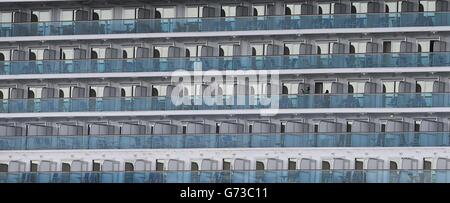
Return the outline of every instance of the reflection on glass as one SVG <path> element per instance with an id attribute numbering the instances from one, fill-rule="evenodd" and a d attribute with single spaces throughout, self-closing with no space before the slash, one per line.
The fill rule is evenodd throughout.
<path id="1" fill-rule="evenodd" d="M 198 18 L 203 16 L 203 6 L 188 6 L 187 8 L 186 6 L 185 13 L 185 17 L 190 18 Z"/>
<path id="2" fill-rule="evenodd" d="M 269 44 L 253 44 L 252 46 L 251 44 L 252 50 L 252 56 L 261 56 L 268 55 L 267 52 L 268 52 L 267 48 Z"/>
<path id="3" fill-rule="evenodd" d="M 388 13 L 396 13 L 400 11 L 399 2 L 395 1 L 391 1 L 393 2 L 385 2 L 385 12 Z"/>
<path id="4" fill-rule="evenodd" d="M 70 60 L 74 59 L 74 48 L 61 48 L 61 52 L 60 57 L 62 60 Z"/>
<path id="5" fill-rule="evenodd" d="M 137 47 L 133 46 L 134 47 L 124 47 L 122 53 L 122 58 L 127 59 L 131 59 L 136 57 L 136 53 Z"/>
<path id="6" fill-rule="evenodd" d="M 12 19 L 13 13 L 11 12 L 0 12 L 0 22 L 3 23 L 12 23 L 12 21 L 13 17 Z"/>
<path id="7" fill-rule="evenodd" d="M 368 3 L 366 2 L 353 2 L 352 5 L 352 13 L 367 13 L 367 7 Z"/>
<path id="8" fill-rule="evenodd" d="M 428 39 L 424 39 L 422 40 L 417 40 L 418 50 L 418 52 L 430 52 L 431 50 L 432 42 L 433 41 Z"/>
<path id="9" fill-rule="evenodd" d="M 301 4 L 296 3 L 294 4 L 286 4 L 285 7 L 286 5 L 285 11 L 285 15 L 300 15 L 301 13 Z"/>
<path id="10" fill-rule="evenodd" d="M 29 87 L 28 90 L 28 97 L 26 98 L 33 98 L 37 99 L 41 98 L 42 92 L 42 87 Z"/>
<path id="11" fill-rule="evenodd" d="M 134 97 L 135 95 L 136 85 L 131 85 L 127 86 L 123 86 L 122 88 L 121 95 L 123 97 Z"/>
<path id="12" fill-rule="evenodd" d="M 296 55 L 300 54 L 300 43 L 285 43 L 284 46 L 284 55 Z"/>
<path id="13" fill-rule="evenodd" d="M 266 15 L 266 5 L 253 5 L 253 16 L 262 16 Z"/>
<path id="14" fill-rule="evenodd" d="M 104 59 L 106 55 L 106 48 L 102 47 L 94 47 L 96 48 L 91 48 L 91 59 Z"/>
<path id="15" fill-rule="evenodd" d="M 419 8 L 420 8 L 419 11 L 425 12 L 429 12 L 436 11 L 436 1 L 434 0 L 421 0 L 419 4 L 420 5 Z"/>
<path id="16" fill-rule="evenodd" d="M 73 87 L 68 86 L 70 87 L 60 87 L 59 90 L 59 98 L 71 98 L 71 89 L 72 91 Z"/>
<path id="17" fill-rule="evenodd" d="M 333 14 L 334 12 L 334 3 L 319 3 L 318 6 L 318 14 Z"/>
<path id="18" fill-rule="evenodd" d="M 330 81 L 325 81 L 323 82 L 316 82 L 315 85 L 315 94 L 324 94 L 326 93 L 330 94 L 331 92 L 332 86 L 332 82 Z"/>
<path id="19" fill-rule="evenodd" d="M 156 58 L 164 58 L 168 57 L 169 49 L 169 47 L 167 46 L 155 46 L 153 52 L 154 50 L 153 55 L 153 57 Z"/>
<path id="20" fill-rule="evenodd" d="M 90 89 L 90 95 L 88 96 L 93 97 L 103 97 L 104 89 L 106 87 L 102 86 L 91 86 Z M 95 96 L 94 94 L 95 91 Z"/>
<path id="21" fill-rule="evenodd" d="M 137 8 L 124 8 L 122 11 L 122 19 L 136 19 L 137 15 Z"/>
<path id="22" fill-rule="evenodd" d="M 43 60 L 44 52 L 44 48 L 39 48 L 37 49 L 30 49 L 29 52 L 29 60 Z"/>
<path id="23" fill-rule="evenodd" d="M 220 54 L 218 55 L 223 56 L 232 56 L 234 55 L 233 51 L 234 49 L 233 47 L 235 46 L 231 45 L 219 45 Z"/>
<path id="24" fill-rule="evenodd" d="M 186 48 L 186 52 L 185 56 L 188 57 L 199 57 L 201 53 L 201 49 L 202 45 L 187 45 Z"/>
<path id="25" fill-rule="evenodd" d="M 156 17 L 157 18 L 175 18 L 176 16 L 175 11 L 175 7 L 158 7 L 160 8 L 156 8 L 157 13 L 159 13 L 156 15 L 161 15 Z"/>
<path id="26" fill-rule="evenodd" d="M 286 82 L 282 84 L 284 85 L 283 86 L 287 88 L 287 92 L 284 92 L 284 94 L 298 94 L 299 92 L 299 83 L 297 82 Z"/>
<path id="27" fill-rule="evenodd" d="M 9 99 L 10 93 L 10 88 L 0 88 L 0 98 L 1 100 L 5 100 Z"/>
<path id="28" fill-rule="evenodd" d="M 46 22 L 51 21 L 51 18 L 50 11 L 32 11 L 32 12 L 33 17 L 32 16 L 32 22 Z M 34 17 L 38 18 L 37 19 L 33 19 L 33 18 Z"/>
<path id="29" fill-rule="evenodd" d="M 232 17 L 236 16 L 236 6 L 234 5 L 225 5 L 223 7 L 222 5 L 222 10 L 224 13 L 222 14 L 225 14 L 221 17 Z"/>
<path id="30" fill-rule="evenodd" d="M 11 54 L 12 50 L 0 50 L 0 61 L 10 61 L 11 59 Z"/>
<path id="31" fill-rule="evenodd" d="M 383 44 L 383 52 L 386 53 L 399 53 L 401 49 L 401 44 L 402 40 L 393 40 L 391 41 L 384 41 Z"/>
<path id="32" fill-rule="evenodd" d="M 93 20 L 109 20 L 113 19 L 113 10 L 111 9 L 94 9 L 93 12 L 94 12 L 93 15 Z"/>
<path id="33" fill-rule="evenodd" d="M 350 53 L 366 53 L 367 42 L 369 41 L 353 41 L 351 42 L 350 43 Z"/>
<path id="34" fill-rule="evenodd" d="M 365 86 L 366 82 L 357 81 L 353 81 L 348 83 L 349 87 L 349 91 L 347 92 L 352 93 L 357 93 L 355 94 L 362 93 L 360 94 L 364 93 Z"/>
<path id="35" fill-rule="evenodd" d="M 400 81 L 383 81 L 383 93 L 398 93 L 399 89 L 399 85 Z"/>
<path id="36" fill-rule="evenodd" d="M 63 21 L 74 21 L 75 19 L 75 10 L 62 10 L 60 13 L 60 20 Z"/>
<path id="37" fill-rule="evenodd" d="M 168 85 L 153 85 L 152 88 L 152 96 L 167 96 L 167 91 Z"/>
<path id="38" fill-rule="evenodd" d="M 326 54 L 331 54 L 332 52 L 332 44 L 335 42 L 318 42 L 316 43 L 317 47 L 317 54 L 328 55 Z"/>
<path id="39" fill-rule="evenodd" d="M 416 92 L 426 92 L 428 93 L 433 92 L 433 88 L 434 82 L 433 80 L 429 80 L 425 81 L 417 81 L 416 84 Z"/>

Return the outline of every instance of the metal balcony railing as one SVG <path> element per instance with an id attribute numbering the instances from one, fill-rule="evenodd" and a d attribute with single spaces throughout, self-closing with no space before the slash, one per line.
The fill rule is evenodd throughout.
<path id="1" fill-rule="evenodd" d="M 259 171 L 250 170 L 246 171 L 152 171 L 130 172 L 12 172 L 0 173 L 0 183 L 450 183 L 450 170 L 267 170 Z"/>
<path id="2" fill-rule="evenodd" d="M 286 70 L 327 69 L 350 68 L 410 68 L 417 67 L 421 68 L 432 67 L 446 67 L 450 66 L 450 52 L 431 52 L 427 53 L 373 53 L 351 54 L 306 55 L 266 56 L 244 56 L 222 57 L 195 57 L 173 58 L 150 58 L 128 59 L 100 59 L 70 60 L 49 60 L 27 61 L 0 61 L 0 75 L 39 74 L 57 74 L 80 73 L 110 73 L 133 72 L 172 72 L 178 70 L 195 71 L 221 70 L 219 71 L 234 70 Z"/>
<path id="3" fill-rule="evenodd" d="M 0 150 L 52 150 L 75 149 L 170 149 L 193 148 L 273 148 L 296 147 L 300 148 L 307 147 L 446 147 L 450 146 L 450 132 L 391 132 L 387 133 L 308 133 L 304 134 L 292 133 L 278 134 L 274 133 L 260 134 L 190 134 L 184 135 L 180 134 L 176 135 L 92 135 L 84 136 L 80 135 L 76 136 L 0 136 Z"/>
<path id="4" fill-rule="evenodd" d="M 407 13 L 375 13 L 353 14 L 311 15 L 276 16 L 238 17 L 189 18 L 157 19 L 141 19 L 137 20 L 133 19 L 129 20 L 124 19 L 112 20 L 78 21 L 40 22 L 10 23 L 4 23 L 0 24 L 0 37 L 31 36 L 79 35 L 108 34 L 151 33 L 197 32 L 238 31 L 275 30 L 304 29 L 365 28 L 417 27 L 430 26 L 448 26 L 450 23 L 450 12 L 409 12 Z"/>
<path id="5" fill-rule="evenodd" d="M 171 96 L 139 97 L 102 97 L 80 98 L 12 99 L 0 100 L 0 113 L 24 113 L 53 112 L 95 112 L 118 111 L 156 111 L 199 110 L 224 110 L 247 109 L 306 109 L 329 108 L 418 108 L 441 107 L 450 107 L 450 93 L 433 93 L 386 93 L 364 94 L 314 94 L 292 95 L 274 95 L 268 96 L 258 95 L 244 96 L 246 95 L 228 96 L 184 96 L 177 98 L 172 98 Z M 185 101 L 180 105 L 173 101 Z"/>

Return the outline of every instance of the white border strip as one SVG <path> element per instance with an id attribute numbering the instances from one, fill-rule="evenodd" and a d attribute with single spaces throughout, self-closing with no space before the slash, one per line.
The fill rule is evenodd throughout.
<path id="1" fill-rule="evenodd" d="M 58 2 L 75 1 L 87 1 L 85 0 L 0 0 L 0 3 L 26 3 L 35 2 L 39 3 L 44 2 Z"/>

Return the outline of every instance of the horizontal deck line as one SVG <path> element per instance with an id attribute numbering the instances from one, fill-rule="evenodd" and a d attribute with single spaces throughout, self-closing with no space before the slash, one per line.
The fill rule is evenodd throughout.
<path id="1" fill-rule="evenodd" d="M 442 67 L 408 67 L 364 68 L 338 68 L 316 69 L 282 69 L 284 70 L 272 69 L 281 75 L 300 74 L 329 74 L 352 73 L 423 73 L 450 72 L 450 66 L 444 66 Z M 171 77 L 174 71 L 168 71 L 166 72 L 125 72 L 103 73 L 80 73 L 48 74 L 29 74 L 7 75 L 0 75 L 0 80 L 30 79 L 45 79 L 80 78 L 125 78 L 123 77 L 131 78 L 154 77 Z M 250 75 L 269 72 L 272 70 L 258 70 L 244 71 L 228 70 L 226 71 L 219 71 L 222 73 L 233 74 L 242 73 L 239 75 Z M 213 75 L 218 71 L 212 72 L 206 71 L 186 71 L 190 76 L 195 75 L 202 74 L 206 76 Z M 177 74 L 177 76 L 183 76 L 186 74 Z"/>
<path id="2" fill-rule="evenodd" d="M 240 31 L 228 31 L 206 32 L 181 32 L 159 33 L 137 33 L 115 34 L 97 34 L 75 35 L 60 35 L 38 36 L 25 36 L 3 37 L 0 38 L 0 42 L 13 42 L 36 41 L 60 41 L 67 40 L 71 41 L 78 40 L 96 40 L 119 39 L 157 38 L 183 38 L 196 37 L 194 38 L 203 37 L 220 37 L 243 36 L 281 35 L 299 35 L 322 34 L 337 34 L 360 33 L 386 33 L 409 32 L 422 32 L 426 31 L 431 32 L 446 32 L 450 31 L 450 26 L 418 26 L 416 27 L 397 27 L 365 28 L 335 28 L 313 29 L 303 29 L 281 30 L 262 30 Z"/>
<path id="3" fill-rule="evenodd" d="M 64 118 L 71 117 L 69 118 L 82 117 L 128 117 L 151 116 L 184 116 L 207 115 L 265 115 L 269 116 L 281 114 L 349 114 L 353 113 L 366 114 L 380 114 L 403 113 L 419 113 L 423 114 L 436 113 L 450 113 L 450 107 L 420 107 L 416 108 L 321 108 L 299 109 L 280 109 L 276 110 L 264 109 L 256 109 L 244 110 L 240 109 L 232 110 L 234 109 L 222 110 L 172 110 L 166 111 L 162 110 L 156 111 L 110 111 L 88 112 L 53 112 L 31 113 L 0 113 L 0 118 L 44 118 L 48 117 L 55 118 Z"/>

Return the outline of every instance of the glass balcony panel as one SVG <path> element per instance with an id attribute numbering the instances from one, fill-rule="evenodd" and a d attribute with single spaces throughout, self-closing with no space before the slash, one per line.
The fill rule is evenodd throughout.
<path id="1" fill-rule="evenodd" d="M 0 173 L 0 183 L 450 183 L 450 170 L 330 170 L 326 171 L 318 170 L 283 170 L 255 171 L 249 170 L 247 171 L 150 171 L 128 172 L 119 171 L 117 172 L 18 172 L 4 172 Z"/>
<path id="2" fill-rule="evenodd" d="M 213 18 L 177 18 L 155 19 L 128 19 L 108 20 L 86 21 L 66 21 L 23 23 L 0 23 L 0 37 L 23 36 L 43 36 L 66 35 L 109 34 L 148 33 L 194 32 L 240 31 L 257 30 L 278 30 L 301 29 L 325 29 L 348 28 L 379 28 L 402 27 L 443 26 L 448 26 L 450 21 L 450 13 L 446 12 L 413 12 L 409 13 L 365 13 L 340 15 L 301 15 L 279 16 L 237 17 Z"/>
<path id="3" fill-rule="evenodd" d="M 0 136 L 0 150 L 35 150 L 58 149 L 165 149 L 188 148 L 265 148 L 288 147 L 413 147 L 450 146 L 450 133 L 446 132 L 401 132 L 397 133 L 322 133 L 292 134 L 245 134 L 223 135 L 219 134 L 191 135 L 99 135 L 77 136 L 17 136 L 13 137 L 5 136 Z"/>
<path id="4" fill-rule="evenodd" d="M 220 96 L 215 97 L 207 96 L 186 96 L 178 98 L 184 102 L 180 105 L 175 105 L 170 96 L 150 97 L 110 97 L 88 98 L 57 98 L 35 99 L 9 99 L 1 100 L 0 105 L 0 113 L 71 112 L 98 112 L 131 111 L 152 111 L 183 110 L 216 110 L 239 109 L 301 109 L 324 108 L 418 108 L 441 107 L 450 107 L 450 93 L 388 93 L 384 94 L 317 94 L 295 95 L 272 95 L 269 99 L 262 95 L 238 96 Z M 209 101 L 222 101 L 222 103 L 214 102 L 212 106 Z"/>
<path id="5" fill-rule="evenodd" d="M 172 72 L 178 70 L 184 70 L 188 71 L 199 70 L 205 71 L 212 70 L 277 70 L 318 69 L 351 68 L 390 68 L 419 67 L 444 67 L 450 65 L 450 56 L 448 52 L 430 52 L 428 53 L 387 53 L 365 54 L 341 54 L 319 55 L 263 56 L 204 57 L 168 58 L 117 59 L 77 60 L 51 60 L 29 61 L 6 61 L 0 62 L 0 75 L 42 74 L 90 73 L 107 73 L 130 72 Z"/>

